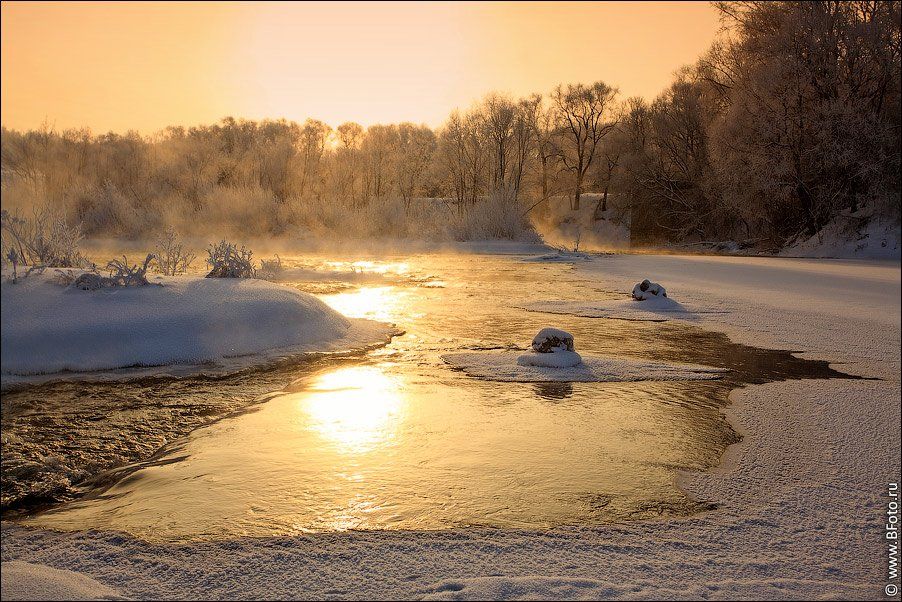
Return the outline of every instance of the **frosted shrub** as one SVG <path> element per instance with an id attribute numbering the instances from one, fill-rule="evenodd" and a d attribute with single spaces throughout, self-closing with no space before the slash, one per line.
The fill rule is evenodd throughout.
<path id="1" fill-rule="evenodd" d="M 540 242 L 540 241 L 522 207 L 509 191 L 500 190 L 484 200 L 480 200 L 468 208 L 451 223 L 451 233 L 454 239 L 462 241 L 473 240 L 507 239 Z"/>
<path id="2" fill-rule="evenodd" d="M 183 244 L 174 228 L 170 226 L 160 237 L 157 241 L 154 255 L 156 268 L 164 275 L 173 276 L 186 273 L 197 256 L 184 249 Z"/>
<path id="3" fill-rule="evenodd" d="M 27 219 L 2 210 L 2 241 L 4 252 L 4 257 L 11 260 L 10 249 L 15 251 L 16 262 L 32 266 L 61 267 L 79 267 L 88 263 L 79 251 L 79 245 L 83 237 L 79 227 L 70 227 L 60 215 L 45 208 L 35 211 L 32 219 Z"/>
<path id="4" fill-rule="evenodd" d="M 145 286 L 149 284 L 146 278 L 147 270 L 154 258 L 154 254 L 148 254 L 142 265 L 130 265 L 127 257 L 123 256 L 121 261 L 117 259 L 109 262 L 106 267 L 109 272 L 109 276 L 104 276 L 94 270 L 80 273 L 67 270 L 57 270 L 57 279 L 60 284 L 83 290 L 98 290 L 102 288 L 117 287 Z"/>
<path id="5" fill-rule="evenodd" d="M 223 240 L 218 243 L 210 245 L 207 250 L 208 254 L 207 263 L 211 269 L 206 278 L 253 278 L 256 274 L 252 259 L 252 252 L 242 245 L 239 249 L 235 244 Z"/>
<path id="6" fill-rule="evenodd" d="M 18 252 L 14 248 L 10 248 L 5 255 L 4 258 L 9 261 L 12 266 L 12 274 L 9 278 L 8 281 L 15 284 L 19 281 L 18 266 L 20 261 Z M 34 272 L 41 273 L 45 269 L 44 266 L 30 266 L 21 276 L 22 278 L 26 278 Z"/>
<path id="7" fill-rule="evenodd" d="M 261 259 L 260 273 L 263 278 L 270 278 L 276 277 L 284 270 L 280 257 L 276 254 L 273 260 L 265 260 Z"/>
<path id="8" fill-rule="evenodd" d="M 114 286 L 143 286 L 148 284 L 146 277 L 146 273 L 150 264 L 154 259 L 154 254 L 148 254 L 140 267 L 136 265 L 129 266 L 128 258 L 123 256 L 122 261 L 118 260 L 113 260 L 108 263 L 106 267 L 111 272 L 109 278 L 114 282 Z"/>

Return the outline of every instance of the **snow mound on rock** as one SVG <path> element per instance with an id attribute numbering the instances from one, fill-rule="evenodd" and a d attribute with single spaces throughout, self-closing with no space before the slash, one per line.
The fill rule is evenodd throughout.
<path id="1" fill-rule="evenodd" d="M 549 353 L 560 350 L 567 351 L 574 351 L 574 337 L 570 333 L 556 328 L 547 327 L 540 330 L 533 339 L 531 344 L 532 350 L 538 353 Z"/>
<path id="2" fill-rule="evenodd" d="M 655 298 L 663 297 L 667 297 L 666 289 L 662 286 L 647 279 L 644 279 L 643 281 L 635 285 L 632 292 L 632 296 L 635 300 L 642 301 Z"/>

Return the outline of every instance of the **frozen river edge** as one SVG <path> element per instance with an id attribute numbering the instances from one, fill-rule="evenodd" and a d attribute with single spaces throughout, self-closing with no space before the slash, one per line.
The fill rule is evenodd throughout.
<path id="1" fill-rule="evenodd" d="M 735 390 L 727 417 L 746 439 L 729 450 L 720 468 L 708 473 L 682 475 L 679 483 L 694 497 L 718 504 L 718 510 L 691 518 L 586 529 L 560 529 L 538 532 L 479 530 L 439 532 L 365 532 L 315 535 L 286 539 L 251 539 L 161 547 L 109 533 L 56 534 L 3 524 L 2 557 L 81 572 L 129 597 L 448 598 L 586 597 L 590 598 L 803 597 L 874 598 L 882 596 L 886 551 L 882 538 L 888 482 L 899 478 L 899 263 L 884 263 L 721 257 L 617 256 L 594 259 L 577 266 L 609 290 L 626 290 L 638 272 L 665 283 L 676 298 L 724 312 L 704 315 L 699 326 L 723 331 L 735 341 L 761 347 L 805 350 L 805 356 L 841 362 L 843 371 L 884 380 L 787 381 Z"/>

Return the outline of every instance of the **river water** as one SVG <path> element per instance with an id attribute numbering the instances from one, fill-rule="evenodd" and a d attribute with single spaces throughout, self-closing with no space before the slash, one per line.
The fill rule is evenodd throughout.
<path id="1" fill-rule="evenodd" d="M 731 343 L 724 335 L 673 322 L 640 322 L 527 312 L 514 306 L 525 301 L 622 298 L 623 292 L 606 290 L 571 263 L 530 261 L 517 255 L 430 254 L 361 261 L 354 258 L 286 257 L 287 284 L 315 294 L 345 315 L 392 322 L 405 331 L 384 348 L 350 356 L 325 358 L 218 379 L 143 380 L 121 383 L 43 385 L 4 395 L 4 486 L 17 494 L 7 515 L 26 524 L 57 529 L 111 529 L 158 541 L 276 535 L 355 529 L 440 529 L 478 525 L 505 528 L 539 528 L 686 515 L 711 507 L 703 500 L 691 500 L 673 481 L 678 470 L 703 470 L 716 465 L 726 446 L 738 440 L 720 412 L 735 387 L 787 378 L 826 378 L 839 375 L 824 363 Z M 578 352 L 704 364 L 731 369 L 717 381 L 598 383 L 513 383 L 473 379 L 442 362 L 441 355 L 450 351 L 523 347 L 544 326 L 558 326 L 574 334 Z"/>

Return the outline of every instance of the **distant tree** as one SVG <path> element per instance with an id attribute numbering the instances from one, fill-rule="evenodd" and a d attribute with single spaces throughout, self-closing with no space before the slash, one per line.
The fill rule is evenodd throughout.
<path id="1" fill-rule="evenodd" d="M 617 90 L 600 81 L 590 85 L 578 84 L 560 85 L 556 87 L 551 96 L 561 140 L 559 155 L 564 167 L 574 175 L 574 182 L 571 209 L 577 211 L 580 207 L 580 200 L 586 175 L 591 166 L 600 142 L 616 127 L 617 119 L 615 101 Z"/>

